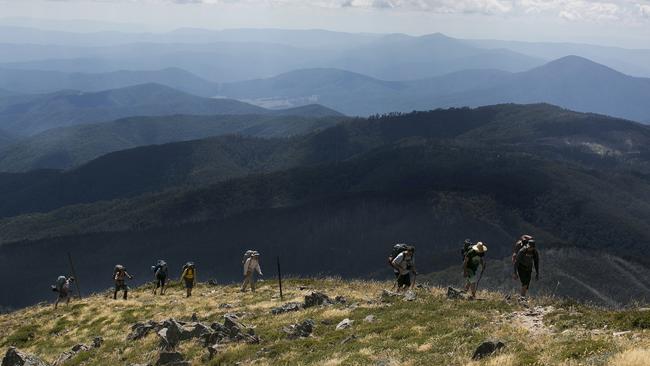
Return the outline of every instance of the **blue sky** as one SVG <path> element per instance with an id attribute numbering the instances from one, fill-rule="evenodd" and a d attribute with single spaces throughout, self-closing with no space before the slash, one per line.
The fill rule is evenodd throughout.
<path id="1" fill-rule="evenodd" d="M 581 0 L 0 0 L 1 17 L 27 17 L 57 19 L 83 19 L 142 24 L 148 29 L 160 31 L 183 27 L 196 27 L 216 29 L 233 28 L 315 28 L 354 32 L 423 34 L 437 32 L 464 38 L 488 38 L 513 40 L 582 42 L 640 48 L 650 48 L 650 0 L 603 0 L 599 1 Z"/>

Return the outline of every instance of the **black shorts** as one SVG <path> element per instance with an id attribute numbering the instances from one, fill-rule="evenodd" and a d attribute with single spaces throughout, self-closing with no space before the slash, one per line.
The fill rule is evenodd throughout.
<path id="1" fill-rule="evenodd" d="M 194 279 L 189 279 L 185 278 L 184 280 L 186 289 L 187 288 L 190 289 L 194 287 Z"/>
<path id="2" fill-rule="evenodd" d="M 119 291 L 121 290 L 128 291 L 129 287 L 126 285 L 125 281 L 116 281 L 115 286 L 115 291 Z"/>
<path id="3" fill-rule="evenodd" d="M 411 273 L 406 273 L 408 274 L 400 275 L 397 278 L 397 283 L 399 287 L 408 287 L 411 285 L 410 274 Z"/>
<path id="4" fill-rule="evenodd" d="M 395 278 L 397 279 L 400 275 L 398 271 L 394 271 Z"/>
<path id="5" fill-rule="evenodd" d="M 157 276 L 156 279 L 156 287 L 164 286 L 166 282 L 166 276 Z"/>
<path id="6" fill-rule="evenodd" d="M 517 268 L 517 270 L 522 286 L 527 287 L 528 287 L 531 281 L 532 275 L 532 269 L 525 268 L 521 266 Z"/>

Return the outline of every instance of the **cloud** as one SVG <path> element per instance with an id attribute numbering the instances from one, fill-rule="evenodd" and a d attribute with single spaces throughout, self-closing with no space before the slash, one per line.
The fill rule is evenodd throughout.
<path id="1" fill-rule="evenodd" d="M 440 14 L 479 14 L 491 16 L 523 17 L 530 16 L 541 16 L 554 17 L 570 21 L 607 22 L 627 22 L 632 23 L 650 20 L 650 0 L 644 0 L 66 0 L 71 1 L 121 2 L 154 4 L 158 3 L 194 5 L 198 4 L 213 5 L 243 5 L 257 7 L 308 7 L 338 9 L 361 9 L 383 11 L 402 11 L 425 12 Z"/>

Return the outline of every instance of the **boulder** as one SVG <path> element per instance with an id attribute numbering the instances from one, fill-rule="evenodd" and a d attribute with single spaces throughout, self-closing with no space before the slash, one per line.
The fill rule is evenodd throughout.
<path id="1" fill-rule="evenodd" d="M 209 351 L 208 359 L 211 360 L 219 353 L 219 348 L 217 344 L 214 344 L 207 347 L 208 353 Z"/>
<path id="2" fill-rule="evenodd" d="M 486 341 L 479 345 L 472 356 L 472 360 L 478 360 L 491 355 L 505 347 L 504 343 L 500 341 Z"/>
<path id="3" fill-rule="evenodd" d="M 156 362 L 156 366 L 188 366 L 192 364 L 188 361 L 185 361 L 183 355 L 178 352 L 161 352 L 158 361 Z"/>
<path id="4" fill-rule="evenodd" d="M 371 323 L 375 321 L 376 321 L 376 317 L 373 315 L 369 315 L 364 318 L 364 322 Z"/>
<path id="5" fill-rule="evenodd" d="M 33 355 L 27 354 L 22 352 L 18 350 L 14 347 L 10 347 L 5 354 L 2 360 L 2 366 L 49 366 L 46 362 Z"/>
<path id="6" fill-rule="evenodd" d="M 341 341 L 341 345 L 345 344 L 357 338 L 357 336 L 353 334 L 354 335 L 351 335 L 347 337 Z"/>
<path id="7" fill-rule="evenodd" d="M 161 339 L 160 345 L 162 349 L 167 351 L 174 350 L 180 341 L 181 339 L 181 333 L 179 329 L 174 327 L 169 328 L 165 327 L 158 331 L 157 334 Z"/>
<path id="8" fill-rule="evenodd" d="M 465 292 L 456 289 L 452 287 L 448 287 L 447 294 L 447 298 L 450 299 L 465 299 L 466 295 Z"/>
<path id="9" fill-rule="evenodd" d="M 416 295 L 414 291 L 410 291 L 410 290 L 405 293 L 404 298 L 405 301 L 414 301 L 416 299 Z"/>
<path id="10" fill-rule="evenodd" d="M 381 301 L 384 302 L 389 302 L 393 299 L 400 296 L 400 294 L 398 293 L 386 290 L 383 290 L 381 296 Z"/>
<path id="11" fill-rule="evenodd" d="M 309 337 L 313 331 L 314 325 L 314 320 L 309 319 L 297 324 L 293 324 L 283 328 L 283 332 L 287 333 L 289 339 L 293 339 L 300 338 Z"/>
<path id="12" fill-rule="evenodd" d="M 182 329 L 181 340 L 185 340 L 197 338 L 201 338 L 204 336 L 213 332 L 209 327 L 201 323 L 196 323 L 189 326 L 184 326 Z"/>
<path id="13" fill-rule="evenodd" d="M 336 326 L 336 330 L 340 330 L 350 328 L 352 325 L 354 321 L 347 318 L 343 320 Z"/>
<path id="14" fill-rule="evenodd" d="M 332 302 L 329 297 L 325 294 L 320 292 L 315 291 L 305 296 L 304 301 L 304 308 L 305 308 L 322 305 L 327 305 L 332 304 Z"/>
<path id="15" fill-rule="evenodd" d="M 221 305 L 220 303 L 218 307 L 221 309 L 229 309 L 233 308 L 233 305 L 228 303 L 222 303 Z"/>
<path id="16" fill-rule="evenodd" d="M 191 317 L 191 320 L 194 322 L 198 322 L 198 315 L 195 313 L 193 313 Z"/>
<path id="17" fill-rule="evenodd" d="M 228 338 L 233 341 L 244 341 L 248 343 L 259 343 L 259 338 L 254 333 L 254 329 L 247 327 L 240 322 L 238 317 L 234 314 L 225 314 L 224 326 L 228 331 Z"/>
<path id="18" fill-rule="evenodd" d="M 283 305 L 279 307 L 272 308 L 271 313 L 275 315 L 287 312 L 298 311 L 302 309 L 303 309 L 303 305 L 299 303 L 294 302 L 290 302 Z"/>
<path id="19" fill-rule="evenodd" d="M 347 302 L 347 301 L 346 297 L 340 295 L 335 297 L 334 302 L 338 304 L 346 304 Z"/>
<path id="20" fill-rule="evenodd" d="M 139 322 L 135 324 L 131 327 L 131 333 L 127 336 L 127 340 L 137 340 L 145 337 L 150 331 L 155 330 L 159 330 L 160 325 L 152 321 L 145 323 Z"/>

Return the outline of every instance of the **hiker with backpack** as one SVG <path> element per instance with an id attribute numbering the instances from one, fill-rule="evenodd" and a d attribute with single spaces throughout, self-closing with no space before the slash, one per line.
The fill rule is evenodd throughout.
<path id="1" fill-rule="evenodd" d="M 391 253 L 388 258 L 388 263 L 391 267 L 394 273 L 396 280 L 399 276 L 399 270 L 393 266 L 392 262 L 399 254 L 407 250 L 408 249 L 408 245 L 404 243 L 398 243 L 393 246 Z"/>
<path id="2" fill-rule="evenodd" d="M 527 244 L 519 250 L 515 258 L 514 266 L 513 280 L 519 278 L 521 283 L 520 299 L 525 299 L 527 294 L 532 276 L 532 270 L 535 269 L 535 279 L 539 281 L 539 254 L 536 248 L 536 242 L 533 238 L 527 240 Z"/>
<path id="3" fill-rule="evenodd" d="M 158 260 L 157 264 L 151 267 L 154 274 L 155 282 L 155 286 L 153 290 L 153 294 L 156 295 L 159 287 L 161 288 L 160 294 L 164 296 L 166 280 L 168 275 L 168 271 L 167 264 L 164 260 Z"/>
<path id="4" fill-rule="evenodd" d="M 259 258 L 260 254 L 256 251 L 248 251 L 245 253 L 245 260 L 244 258 L 243 268 L 244 280 L 241 288 L 241 292 L 246 292 L 246 288 L 249 284 L 253 293 L 256 289 L 256 278 L 255 274 L 256 272 L 259 276 L 263 276 L 259 262 Z M 249 258 L 246 258 L 247 253 Z"/>
<path id="5" fill-rule="evenodd" d="M 72 277 L 59 276 L 57 279 L 56 284 L 52 286 L 52 290 L 58 293 L 57 299 L 54 304 L 54 309 L 57 309 L 59 303 L 63 301 L 68 305 L 71 299 L 70 290 L 72 283 L 75 279 Z"/>
<path id="6" fill-rule="evenodd" d="M 397 292 L 405 291 L 411 288 L 415 285 L 415 277 L 417 274 L 415 267 L 415 260 L 414 258 L 415 246 L 407 246 L 407 248 L 396 256 L 391 262 L 391 266 L 397 271 Z"/>
<path id="7" fill-rule="evenodd" d="M 464 256 L 463 269 L 464 277 L 466 280 L 465 291 L 470 291 L 471 293 L 469 299 L 474 299 L 476 295 L 477 287 L 479 281 L 486 267 L 484 257 L 488 247 L 479 241 L 468 250 Z M 477 275 L 479 265 L 481 268 L 481 272 Z"/>
<path id="8" fill-rule="evenodd" d="M 113 299 L 117 299 L 117 294 L 119 291 L 123 291 L 123 299 L 127 301 L 129 287 L 126 284 L 126 279 L 132 279 L 132 276 L 126 272 L 126 268 L 122 265 L 119 264 L 115 266 L 113 277 L 115 284 L 114 294 Z"/>
<path id="9" fill-rule="evenodd" d="M 187 262 L 183 267 L 183 272 L 182 270 L 181 278 L 184 282 L 186 290 L 186 297 L 190 297 L 192 294 L 192 290 L 194 286 L 196 279 L 196 271 L 195 266 L 193 262 Z"/>
<path id="10" fill-rule="evenodd" d="M 518 253 L 523 247 L 527 245 L 529 240 L 534 239 L 531 235 L 524 234 L 517 240 L 513 246 L 512 255 L 512 263 L 514 264 L 516 257 Z"/>

